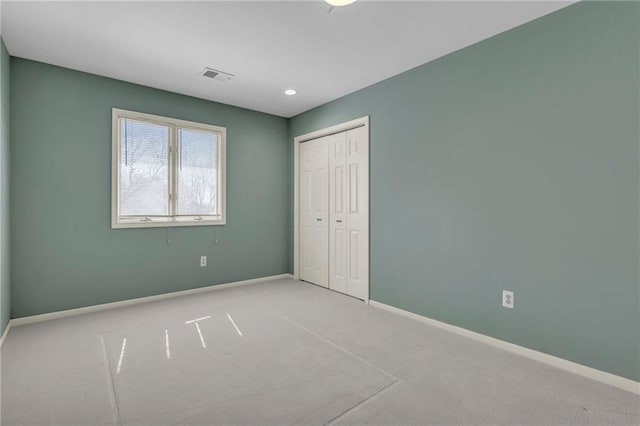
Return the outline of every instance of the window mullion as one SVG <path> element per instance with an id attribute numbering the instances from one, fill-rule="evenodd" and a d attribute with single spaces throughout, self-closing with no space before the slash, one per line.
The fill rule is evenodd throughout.
<path id="1" fill-rule="evenodd" d="M 170 146 L 169 169 L 169 216 L 175 217 L 177 210 L 177 153 L 178 145 L 177 126 L 171 126 L 170 131 Z"/>
<path id="2" fill-rule="evenodd" d="M 215 214 L 219 216 L 223 212 L 221 211 L 222 205 L 222 198 L 225 196 L 223 192 L 222 182 L 224 178 L 223 175 L 223 166 L 222 161 L 224 145 L 222 138 L 223 138 L 222 134 L 216 133 L 218 142 L 216 148 L 216 190 L 216 209 Z"/>

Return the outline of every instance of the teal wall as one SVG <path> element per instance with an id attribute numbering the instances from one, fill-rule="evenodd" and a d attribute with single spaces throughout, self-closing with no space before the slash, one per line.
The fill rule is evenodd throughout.
<path id="1" fill-rule="evenodd" d="M 374 300 L 636 380 L 640 379 L 639 174 L 639 77 L 640 3 L 584 3 L 572 6 L 352 94 L 291 119 L 290 135 L 299 135 L 365 115 L 371 115 L 371 296 Z M 515 290 L 515 310 L 501 308 L 501 290 Z"/>
<path id="2" fill-rule="evenodd" d="M 10 58 L 2 39 L 0 37 L 0 336 L 4 331 L 10 319 L 10 260 L 9 255 L 10 251 L 9 218 L 9 143 L 10 133 L 9 129 L 10 95 Z"/>
<path id="3" fill-rule="evenodd" d="M 14 57 L 11 61 L 11 184 L 12 318 L 271 275 L 287 273 L 288 198 L 291 187 L 287 157 L 287 119 L 175 94 Z M 173 242 L 167 245 L 167 228 L 111 230 L 110 225 L 111 175 L 111 111 L 115 107 L 227 127 L 227 226 L 176 228 L 171 230 Z M 200 255 L 208 255 L 208 267 L 199 268 Z M 218 244 L 214 246 L 214 228 L 218 235 Z"/>

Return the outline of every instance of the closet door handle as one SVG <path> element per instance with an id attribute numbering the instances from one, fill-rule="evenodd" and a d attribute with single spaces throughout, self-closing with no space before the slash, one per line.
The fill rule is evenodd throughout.
<path id="1" fill-rule="evenodd" d="M 316 218 L 316 221 L 322 221 L 322 219 L 320 218 Z"/>
<path id="2" fill-rule="evenodd" d="M 337 223 L 342 223 L 342 220 L 336 220 Z"/>

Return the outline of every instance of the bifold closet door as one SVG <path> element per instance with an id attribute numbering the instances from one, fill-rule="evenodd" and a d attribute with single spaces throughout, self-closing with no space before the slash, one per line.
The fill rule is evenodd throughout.
<path id="1" fill-rule="evenodd" d="M 300 226 L 301 230 L 300 241 L 300 279 L 325 287 L 329 286 L 329 231 L 328 227 L 329 179 L 328 171 L 329 165 L 329 145 L 326 137 L 302 143 L 300 147 Z"/>
<path id="2" fill-rule="evenodd" d="M 347 277 L 348 271 L 347 260 L 348 243 L 347 239 L 346 192 L 346 131 L 328 137 L 329 147 L 329 207 L 330 214 L 329 223 L 329 263 L 329 288 L 347 294 Z"/>
<path id="3" fill-rule="evenodd" d="M 329 232 L 329 288 L 336 290 L 364 300 L 368 299 L 369 285 L 369 174 L 368 137 L 365 126 L 329 136 L 329 212 Z"/>

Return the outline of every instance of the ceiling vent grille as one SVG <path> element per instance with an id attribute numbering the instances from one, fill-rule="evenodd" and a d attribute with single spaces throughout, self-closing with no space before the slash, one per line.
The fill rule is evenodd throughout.
<path id="1" fill-rule="evenodd" d="M 224 82 L 228 81 L 234 76 L 231 74 L 227 73 L 217 70 L 209 68 L 205 68 L 201 73 L 202 76 L 213 79 L 214 80 Z"/>

